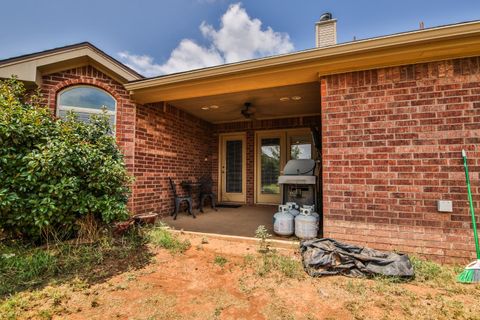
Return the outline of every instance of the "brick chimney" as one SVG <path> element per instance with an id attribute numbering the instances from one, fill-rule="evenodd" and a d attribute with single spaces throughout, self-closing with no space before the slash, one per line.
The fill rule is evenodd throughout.
<path id="1" fill-rule="evenodd" d="M 316 37 L 316 47 L 319 48 L 337 44 L 336 29 L 336 24 L 337 20 L 332 18 L 332 14 L 327 12 L 327 13 L 322 14 L 319 20 L 315 25 Z"/>

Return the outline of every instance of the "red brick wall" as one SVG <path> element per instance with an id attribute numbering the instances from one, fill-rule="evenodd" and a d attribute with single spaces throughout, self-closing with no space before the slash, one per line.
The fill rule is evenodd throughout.
<path id="1" fill-rule="evenodd" d="M 261 130 L 285 129 L 296 128 L 307 128 L 311 126 L 320 126 L 320 117 L 310 116 L 307 117 L 299 117 L 267 120 L 251 121 L 245 121 L 232 123 L 218 124 L 214 126 L 215 130 L 215 134 L 212 141 L 213 142 L 212 151 L 212 178 L 214 181 L 215 192 L 219 193 L 217 189 L 218 183 L 218 163 L 219 159 L 218 150 L 219 134 L 223 133 L 238 132 L 246 132 L 246 146 L 247 150 L 246 169 L 246 193 L 247 204 L 254 204 L 254 174 L 255 156 L 254 152 L 255 136 L 255 132 Z"/>
<path id="2" fill-rule="evenodd" d="M 322 106 L 325 236 L 368 245 L 381 249 L 395 249 L 429 256 L 448 262 L 462 260 L 469 256 L 473 258 L 473 243 L 461 154 L 461 148 L 467 149 L 476 208 L 479 208 L 480 134 L 480 63 L 478 57 L 472 58 L 428 63 L 326 76 L 321 79 Z M 438 213 L 436 207 L 436 200 L 453 200 L 453 213 Z"/>
<path id="3" fill-rule="evenodd" d="M 323 77 L 321 81 L 323 150 L 325 235 L 382 249 L 393 249 L 425 255 L 449 262 L 461 260 L 468 256 L 473 257 L 473 244 L 460 151 L 463 147 L 469 151 L 469 161 L 475 201 L 478 209 L 480 186 L 479 178 L 480 164 L 480 63 L 478 57 L 357 72 Z M 55 111 L 57 93 L 68 86 L 80 84 L 97 86 L 109 92 L 117 101 L 117 141 L 125 155 L 126 166 L 136 177 L 130 207 L 135 213 L 150 212 L 169 213 L 172 209 L 172 200 L 167 178 L 171 175 L 178 182 L 211 174 L 216 184 L 218 177 L 218 134 L 230 132 L 247 132 L 247 203 L 252 204 L 254 200 L 254 131 L 259 130 L 305 127 L 319 124 L 319 117 L 294 118 L 212 125 L 172 107 L 160 104 L 144 106 L 136 105 L 121 84 L 92 67 L 82 67 L 43 76 L 42 91 L 49 106 Z M 453 200 L 454 213 L 438 213 L 435 204 L 438 199 Z"/>
<path id="4" fill-rule="evenodd" d="M 134 170 L 134 143 L 135 121 L 135 104 L 122 84 L 111 78 L 107 75 L 90 66 L 85 66 L 42 76 L 41 91 L 46 103 L 51 109 L 54 114 L 56 113 L 57 100 L 57 96 L 59 92 L 68 87 L 79 85 L 89 85 L 101 88 L 111 94 L 115 99 L 117 103 L 116 122 L 116 135 L 117 143 L 125 156 L 124 161 L 129 172 L 133 174 Z M 133 193 L 129 205 L 129 209 L 133 209 L 132 205 Z"/>
<path id="5" fill-rule="evenodd" d="M 217 192 L 218 166 L 218 139 L 220 133 L 235 132 L 247 132 L 247 202 L 253 205 L 254 167 L 254 134 L 255 130 L 282 129 L 300 127 L 307 127 L 320 124 L 320 117 L 293 118 L 263 121 L 242 122 L 214 125 L 197 118 L 174 107 L 159 103 L 151 105 L 137 105 L 136 120 L 135 149 L 135 172 L 136 182 L 134 188 L 133 209 L 135 213 L 156 212 L 163 214 L 169 214 L 173 209 L 173 199 L 167 177 L 172 177 L 178 184 L 183 180 L 195 180 L 204 175 L 211 175 L 214 181 L 214 191 Z M 177 191 L 183 191 L 178 186 Z"/>
<path id="6" fill-rule="evenodd" d="M 58 92 L 68 87 L 78 85 L 91 85 L 106 90 L 117 100 L 117 126 L 116 131 L 117 141 L 124 154 L 128 170 L 134 175 L 135 180 L 130 201 L 130 208 L 134 213 L 157 212 L 165 215 L 173 210 L 172 196 L 167 177 L 171 177 L 178 183 L 183 180 L 194 180 L 204 175 L 212 174 L 215 190 L 217 185 L 218 165 L 218 134 L 229 132 L 247 132 L 247 202 L 252 205 L 254 201 L 254 134 L 255 130 L 283 129 L 316 125 L 320 123 L 320 117 L 302 117 L 272 120 L 252 121 L 213 125 L 170 106 L 164 107 L 162 103 L 151 105 L 136 105 L 122 85 L 110 77 L 90 66 L 85 66 L 43 76 L 41 89 L 46 102 L 55 114 Z M 180 186 L 177 190 L 181 192 Z"/>
<path id="7" fill-rule="evenodd" d="M 183 180 L 194 179 L 206 174 L 210 174 L 211 164 L 211 148 L 212 126 L 173 107 L 163 108 L 163 104 L 159 104 L 147 106 L 136 105 L 122 85 L 110 77 L 90 66 L 86 66 L 43 76 L 41 90 L 46 102 L 55 114 L 58 92 L 68 87 L 78 85 L 90 85 L 98 87 L 110 93 L 117 100 L 117 123 L 116 132 L 117 142 L 125 156 L 125 161 L 128 169 L 135 178 L 129 205 L 133 213 L 156 212 L 166 214 L 172 210 L 172 197 L 168 181 L 169 176 L 173 177 L 178 183 Z"/>
<path id="8" fill-rule="evenodd" d="M 171 106 L 163 106 L 163 104 L 155 104 L 153 105 L 137 105 L 135 141 L 135 172 L 136 182 L 134 188 L 134 194 L 133 205 L 135 213 L 154 212 L 168 215 L 173 209 L 173 197 L 168 180 L 169 176 L 178 184 L 183 180 L 194 180 L 211 173 L 212 125 Z M 180 186 L 176 189 L 181 192 Z"/>
<path id="9" fill-rule="evenodd" d="M 89 85 L 98 87 L 110 93 L 117 100 L 117 121 L 116 134 L 117 142 L 125 156 L 126 165 L 130 172 L 133 172 L 134 154 L 134 140 L 135 112 L 135 105 L 128 93 L 121 84 L 116 81 L 105 74 L 90 66 L 75 68 L 43 76 L 42 79 L 41 91 L 46 103 L 55 115 L 56 109 L 58 92 L 68 87 L 79 85 Z"/>

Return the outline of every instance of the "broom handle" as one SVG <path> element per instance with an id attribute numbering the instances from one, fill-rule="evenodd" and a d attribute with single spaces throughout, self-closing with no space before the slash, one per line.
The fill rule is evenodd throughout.
<path id="1" fill-rule="evenodd" d="M 463 159 L 466 178 L 467 187 L 469 204 L 470 206 L 470 211 L 472 220 L 474 236 L 475 242 L 477 259 L 479 259 L 480 261 L 480 249 L 478 236 L 477 232 L 476 221 L 474 211 L 473 201 L 472 196 L 470 183 L 468 167 L 467 162 L 467 156 L 465 150 L 462 150 L 462 155 Z"/>

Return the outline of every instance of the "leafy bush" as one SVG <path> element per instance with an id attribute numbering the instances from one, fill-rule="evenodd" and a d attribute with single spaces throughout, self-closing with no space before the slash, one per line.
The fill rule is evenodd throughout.
<path id="1" fill-rule="evenodd" d="M 12 235 L 28 237 L 39 240 L 43 234 L 61 230 L 63 235 L 71 234 L 78 219 L 87 215 L 92 215 L 97 219 L 106 223 L 127 217 L 128 213 L 126 207 L 131 179 L 127 174 L 121 153 L 118 149 L 106 115 L 93 116 L 89 124 L 78 121 L 72 113 L 66 120 L 55 119 L 48 108 L 41 105 L 39 94 L 28 94 L 23 84 L 15 79 L 0 81 L 0 228 Z"/>
<path id="2" fill-rule="evenodd" d="M 189 240 L 183 240 L 179 239 L 176 235 L 172 234 L 165 225 L 162 224 L 158 226 L 153 228 L 146 233 L 150 242 L 156 246 L 169 250 L 173 254 L 179 253 L 183 253 L 191 247 L 191 244 Z"/>

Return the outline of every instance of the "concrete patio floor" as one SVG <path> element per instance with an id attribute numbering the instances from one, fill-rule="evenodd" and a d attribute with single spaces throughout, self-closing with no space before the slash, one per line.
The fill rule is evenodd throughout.
<path id="1" fill-rule="evenodd" d="M 180 212 L 175 220 L 171 217 L 162 218 L 162 221 L 171 227 L 178 230 L 218 234 L 248 237 L 255 237 L 255 231 L 259 225 L 265 225 L 269 233 L 273 235 L 273 215 L 277 210 L 277 206 L 248 206 L 247 205 L 237 208 L 218 208 L 218 211 L 215 211 L 210 208 L 206 208 L 202 214 L 197 210 L 194 211 L 197 217 L 196 219 L 184 212 Z"/>

